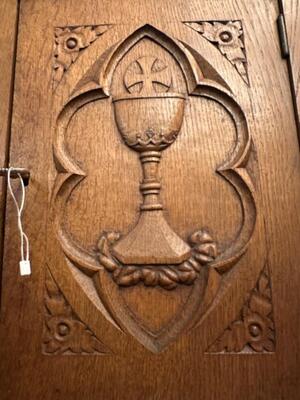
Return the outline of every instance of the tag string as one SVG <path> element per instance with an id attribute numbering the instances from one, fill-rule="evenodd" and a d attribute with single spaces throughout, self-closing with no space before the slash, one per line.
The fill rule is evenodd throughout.
<path id="1" fill-rule="evenodd" d="M 19 173 L 17 174 L 20 181 L 21 186 L 22 190 L 20 204 L 18 202 L 12 188 L 11 183 L 11 172 L 15 169 L 11 166 L 8 170 L 7 179 L 8 177 L 8 188 L 11 196 L 14 202 L 17 211 L 18 225 L 18 229 L 20 234 L 20 238 L 21 246 L 20 244 L 21 261 L 29 261 L 29 240 L 23 229 L 22 222 L 22 214 L 25 202 L 25 188 L 23 180 L 20 174 Z M 24 255 L 24 248 L 25 250 L 25 258 Z"/>

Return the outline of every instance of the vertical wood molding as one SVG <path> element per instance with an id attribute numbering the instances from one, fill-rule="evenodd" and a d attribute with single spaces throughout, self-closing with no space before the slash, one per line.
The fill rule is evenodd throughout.
<path id="1" fill-rule="evenodd" d="M 296 99 L 296 104 L 298 112 L 298 120 L 300 125 L 300 118 L 299 120 L 300 112 L 300 45 L 299 41 L 300 33 L 300 2 L 297 0 L 280 0 L 283 10 L 285 18 L 288 38 L 290 53 L 290 57 L 291 71 L 294 88 L 295 95 Z M 300 135 L 299 131 L 298 134 Z"/>
<path id="2" fill-rule="evenodd" d="M 0 58 L 1 71 L 0 86 L 1 101 L 0 102 L 0 167 L 7 166 L 8 162 L 9 141 L 12 109 L 13 84 L 14 80 L 14 69 L 16 45 L 16 41 L 18 17 L 18 0 L 0 0 L 0 9 L 2 25 L 2 29 L 0 31 L 0 43 L 1 47 Z M 6 181 L 1 177 L 0 184 L 0 268 L 0 282 L 1 284 L 2 269 L 2 258 L 3 251 L 4 229 L 5 206 L 6 188 Z M 1 285 L 0 286 L 0 293 L 1 291 Z"/>

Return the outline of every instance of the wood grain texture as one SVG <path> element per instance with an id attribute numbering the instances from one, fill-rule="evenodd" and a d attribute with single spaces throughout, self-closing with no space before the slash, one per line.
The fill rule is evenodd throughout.
<path id="1" fill-rule="evenodd" d="M 3 305 L 0 329 L 0 382 L 4 399 L 107 399 L 190 399 L 228 400 L 242 397 L 248 399 L 298 400 L 299 394 L 300 307 L 299 241 L 300 165 L 293 108 L 287 71 L 279 50 L 276 21 L 279 12 L 275 2 L 230 0 L 178 1 L 88 1 L 62 0 L 24 0 L 21 6 L 11 153 L 11 161 L 31 170 L 31 181 L 28 188 L 24 225 L 31 239 L 32 277 L 23 279 L 18 276 L 17 231 L 11 200 L 7 204 Z M 103 234 L 115 231 L 127 235 L 139 220 L 143 195 L 138 189 L 145 176 L 161 181 L 160 203 L 164 208 L 164 217 L 171 228 L 184 241 L 201 228 L 207 229 L 217 247 L 217 258 L 201 268 L 202 274 L 190 285 L 179 285 L 168 291 L 159 285 L 146 287 L 140 282 L 127 288 L 117 284 L 99 260 L 104 248 L 97 246 Z M 123 77 L 129 66 L 142 56 L 154 56 L 171 66 L 172 76 L 180 92 L 186 90 L 187 100 L 180 132 L 174 142 L 162 153 L 159 170 L 142 171 L 138 153 L 126 145 L 116 122 L 113 101 L 114 90 L 128 90 L 137 82 Z M 276 330 L 276 351 L 271 354 L 207 354 L 206 350 L 235 321 L 262 273 L 267 258 L 272 289 L 272 309 Z M 113 354 L 103 356 L 82 354 L 45 356 L 42 352 L 45 318 L 45 284 L 47 263 L 61 294 L 79 319 Z M 182 23 L 188 21 L 233 21 L 242 20 L 250 86 L 245 83 L 236 69 L 220 51 L 200 34 Z M 53 94 L 53 74 L 55 59 L 55 28 L 108 25 L 113 26 L 82 50 L 65 72 Z M 233 263 L 227 262 L 235 241 L 242 244 Z M 169 77 L 164 75 L 159 86 L 171 87 Z M 170 112 L 169 107 L 161 105 L 161 114 Z M 225 255 L 226 264 L 219 263 L 219 254 Z M 135 38 L 140 38 L 137 46 L 130 46 Z M 259 290 L 268 290 L 262 283 Z"/>
<path id="2" fill-rule="evenodd" d="M 290 51 L 290 59 L 292 71 L 293 79 L 294 91 L 295 89 L 296 102 L 298 110 L 298 119 L 300 115 L 300 45 L 299 41 L 300 31 L 300 6 L 299 1 L 295 0 L 282 0 L 284 13 L 286 24 L 288 38 Z"/>
<path id="3" fill-rule="evenodd" d="M 4 0 L 0 0 L 0 10 L 2 17 L 2 27 L 0 33 L 0 41 L 1 45 L 0 60 L 1 69 L 0 90 L 1 95 L 0 108 L 0 167 L 7 167 L 8 159 L 8 152 L 10 133 L 12 98 L 12 92 L 14 76 L 14 66 L 15 52 L 16 36 L 17 32 L 16 28 L 17 24 L 18 4 L 17 0 L 8 1 Z M 0 256 L 1 264 L 0 269 L 2 272 L 2 252 L 4 224 L 5 201 L 6 187 L 6 183 L 4 178 L 0 178 Z"/>

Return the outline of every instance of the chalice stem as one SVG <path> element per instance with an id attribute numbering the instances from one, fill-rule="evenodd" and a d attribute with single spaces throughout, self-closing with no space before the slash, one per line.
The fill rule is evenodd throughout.
<path id="1" fill-rule="evenodd" d="M 154 150 L 140 152 L 140 156 L 143 172 L 143 180 L 140 186 L 140 189 L 143 196 L 143 202 L 140 207 L 141 211 L 137 225 L 124 238 L 117 242 L 113 249 L 115 257 L 124 264 L 145 265 L 151 265 L 158 264 L 162 265 L 169 264 L 178 264 L 186 260 L 190 255 L 190 247 L 170 228 L 163 215 L 163 207 L 159 199 L 159 195 L 161 186 L 158 177 L 158 171 L 161 154 L 161 152 Z"/>
<path id="2" fill-rule="evenodd" d="M 143 213 L 143 211 L 162 210 L 163 208 L 161 202 L 160 204 L 159 196 L 161 185 L 158 179 L 158 172 L 161 154 L 159 151 L 145 151 L 140 154 L 140 160 L 142 164 L 143 174 L 143 181 L 140 186 L 140 190 L 143 196 L 143 203 L 140 208 Z"/>

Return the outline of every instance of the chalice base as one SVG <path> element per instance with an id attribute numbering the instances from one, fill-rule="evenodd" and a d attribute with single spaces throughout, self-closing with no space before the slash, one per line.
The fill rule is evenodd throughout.
<path id="1" fill-rule="evenodd" d="M 157 264 L 161 265 L 180 264 L 189 258 L 191 254 L 191 247 L 181 239 L 170 227 L 164 218 L 162 210 L 142 211 L 137 225 L 123 238 L 118 241 L 113 247 L 112 251 L 114 256 L 122 263 L 126 265 L 130 264 L 137 265 L 141 264 L 146 265 L 150 265 Z"/>

